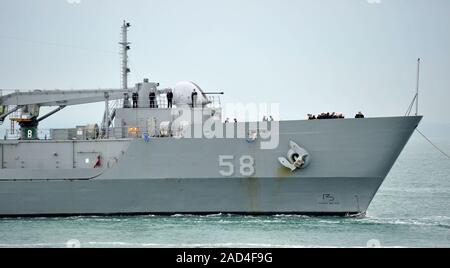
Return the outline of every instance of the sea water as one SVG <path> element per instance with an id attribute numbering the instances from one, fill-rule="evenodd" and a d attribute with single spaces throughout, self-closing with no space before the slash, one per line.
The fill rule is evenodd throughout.
<path id="1" fill-rule="evenodd" d="M 80 217 L 58 218 L 0 218 L 0 247 L 368 247 L 450 247 L 450 161 L 418 136 L 412 138 L 393 167 L 369 208 L 366 216 L 354 218 L 348 217 L 315 217 L 292 215 L 258 216 L 216 215 L 203 216 L 185 215 L 163 216 Z M 450 142 L 442 142 L 438 145 L 446 152 L 450 152 Z"/>

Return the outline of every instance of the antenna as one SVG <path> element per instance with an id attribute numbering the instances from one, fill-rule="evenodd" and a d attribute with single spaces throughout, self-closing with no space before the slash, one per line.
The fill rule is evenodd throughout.
<path id="1" fill-rule="evenodd" d="M 122 30 L 122 42 L 118 42 L 120 43 L 122 49 L 121 53 L 122 57 L 122 66 L 121 70 L 122 76 L 122 88 L 124 89 L 128 89 L 128 73 L 130 73 L 130 69 L 128 66 L 128 57 L 127 53 L 130 48 L 130 44 L 127 39 L 128 28 L 132 25 L 124 20 L 121 28 Z"/>
<path id="2" fill-rule="evenodd" d="M 420 74 L 420 63 L 421 59 L 419 58 L 418 57 L 417 66 L 417 76 L 416 93 L 416 110 L 415 114 L 417 117 L 418 113 L 419 97 L 419 90 Z"/>

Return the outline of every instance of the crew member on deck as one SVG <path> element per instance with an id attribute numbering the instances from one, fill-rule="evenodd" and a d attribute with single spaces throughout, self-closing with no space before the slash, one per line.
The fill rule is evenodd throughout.
<path id="1" fill-rule="evenodd" d="M 133 108 L 137 108 L 138 106 L 138 98 L 139 96 L 137 92 L 133 92 L 132 94 Z"/>
<path id="2" fill-rule="evenodd" d="M 150 91 L 149 95 L 150 103 L 150 108 L 156 108 L 155 102 L 156 96 L 155 92 L 154 91 Z"/>
<path id="3" fill-rule="evenodd" d="M 365 117 L 360 110 L 355 116 L 355 118 L 364 118 Z"/>
<path id="4" fill-rule="evenodd" d="M 194 89 L 191 95 L 192 103 L 192 108 L 194 108 L 196 104 L 197 100 L 197 93 L 195 89 Z"/>
<path id="5" fill-rule="evenodd" d="M 123 108 L 130 108 L 129 94 L 128 93 L 124 93 L 124 97 Z"/>
<path id="6" fill-rule="evenodd" d="M 172 106 L 173 94 L 171 90 L 169 90 L 169 93 L 168 91 L 167 96 L 168 108 L 172 108 Z"/>

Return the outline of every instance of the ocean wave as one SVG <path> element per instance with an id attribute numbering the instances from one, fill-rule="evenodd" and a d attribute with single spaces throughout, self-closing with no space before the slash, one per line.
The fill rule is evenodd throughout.
<path id="1" fill-rule="evenodd" d="M 448 191 L 442 190 L 442 188 L 435 187 L 431 187 L 425 188 L 424 187 L 420 188 L 398 189 L 400 188 L 387 188 L 387 187 L 380 190 L 380 192 L 376 194 L 379 195 L 389 195 L 395 193 L 395 194 L 400 193 L 411 193 L 415 194 L 419 193 L 434 194 L 439 194 L 445 196 L 445 195 L 449 195 Z"/>
<path id="2" fill-rule="evenodd" d="M 217 243 L 158 243 L 136 242 L 112 241 L 91 241 L 87 242 L 80 242 L 80 248 L 108 248 L 112 247 L 133 248 L 367 248 L 364 246 L 347 246 L 325 245 L 314 245 L 292 244 L 282 244 L 260 243 L 235 243 L 231 242 Z M 13 244 L 3 244 L 0 244 L 0 248 L 65 248 L 67 243 L 35 243 Z M 388 246 L 391 248 L 401 248 L 404 246 Z"/>
<path id="3" fill-rule="evenodd" d="M 245 248 L 249 247 L 254 248 L 293 248 L 316 247 L 324 247 L 322 246 L 312 246 L 298 245 L 280 244 L 258 243 L 146 243 L 120 242 L 116 241 L 106 242 L 93 241 L 91 242 L 87 242 L 86 245 L 97 246 L 106 246 L 104 247 L 113 246 L 136 247 L 151 247 L 174 248 L 208 248 L 212 247 L 225 248 Z"/>
<path id="4" fill-rule="evenodd" d="M 0 246 L 0 248 L 48 248 L 61 247 L 65 247 L 66 245 L 66 243 L 33 243 L 15 244 L 5 244 L 1 243 Z"/>
<path id="5" fill-rule="evenodd" d="M 435 226 L 439 227 L 450 228 L 450 217 L 446 216 L 433 216 L 417 218 L 383 218 L 373 217 L 367 216 L 367 217 L 355 220 L 356 222 L 365 224 L 396 225 L 400 225 L 423 226 Z"/>

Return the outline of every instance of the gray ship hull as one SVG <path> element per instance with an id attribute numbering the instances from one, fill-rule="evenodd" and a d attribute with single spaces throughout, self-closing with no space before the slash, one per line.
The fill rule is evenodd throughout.
<path id="1" fill-rule="evenodd" d="M 2 142 L 2 168 L 0 172 L 0 216 L 11 216 L 133 214 L 202 214 L 225 213 L 254 214 L 302 214 L 339 215 L 364 213 L 401 151 L 420 121 L 422 117 L 392 117 L 386 118 L 298 121 L 280 121 L 279 146 L 272 150 L 260 150 L 260 140 L 249 142 L 245 139 L 188 139 L 156 138 L 146 142 L 140 139 L 99 142 L 47 142 L 41 153 L 59 155 L 54 152 L 59 150 L 73 156 L 67 165 L 57 160 L 58 167 L 44 167 L 32 156 L 27 159 L 18 160 L 12 156 L 16 151 L 43 145 L 43 141 L 23 141 L 14 143 Z M 311 156 L 311 163 L 307 168 L 293 172 L 280 165 L 277 158 L 286 155 L 291 140 L 308 150 Z M 100 169 L 77 167 L 81 161 L 75 157 L 83 151 L 76 146 L 92 148 L 92 152 L 103 150 L 107 163 Z M 250 176 L 243 176 L 238 172 L 241 156 L 252 156 L 254 171 Z M 223 176 L 224 166 L 219 163 L 222 155 L 232 156 L 236 172 Z M 73 151 L 64 151 L 66 147 Z"/>
<path id="2" fill-rule="evenodd" d="M 210 214 L 221 213 L 244 214 L 299 214 L 332 215 L 357 214 L 365 211 L 382 180 L 381 178 L 234 178 L 230 179 L 165 179 L 143 180 L 103 180 L 83 181 L 19 182 L 2 186 L 2 216 L 13 216 L 86 215 L 143 214 Z M 14 193 L 19 187 L 22 197 L 18 198 Z"/>

